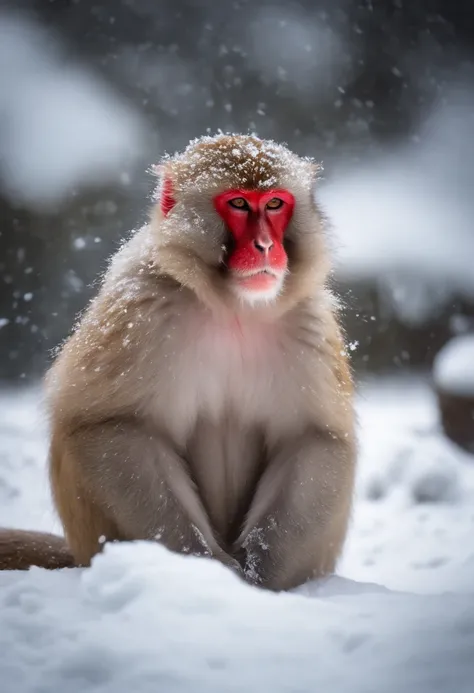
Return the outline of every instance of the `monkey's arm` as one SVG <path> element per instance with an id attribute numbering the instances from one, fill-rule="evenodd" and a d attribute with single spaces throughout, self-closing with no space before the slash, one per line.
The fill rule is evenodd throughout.
<path id="1" fill-rule="evenodd" d="M 236 548 L 242 547 L 246 554 L 245 574 L 249 581 L 272 590 L 286 590 L 313 578 L 333 572 L 345 538 L 351 507 L 355 452 L 353 443 L 348 439 L 313 430 L 298 438 L 284 444 L 272 451 L 268 465 L 261 479 Z"/>
<path id="2" fill-rule="evenodd" d="M 236 569 L 237 563 L 221 549 L 215 537 L 205 510 L 188 474 L 185 462 L 166 440 L 137 420 L 119 419 L 101 423 L 85 425 L 54 440 L 52 448 L 51 469 L 52 484 L 56 502 L 72 550 L 77 561 L 85 565 L 100 548 L 101 538 L 125 540 L 156 539 L 172 550 L 201 554 L 209 554 Z"/>

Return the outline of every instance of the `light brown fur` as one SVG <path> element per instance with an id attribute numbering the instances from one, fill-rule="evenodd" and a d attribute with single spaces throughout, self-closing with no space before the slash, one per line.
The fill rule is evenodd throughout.
<path id="1" fill-rule="evenodd" d="M 193 142 L 184 153 L 164 162 L 158 174 L 172 180 L 177 204 L 165 219 L 156 205 L 149 224 L 137 232 L 114 257 L 99 292 L 59 354 L 45 381 L 52 428 L 50 463 L 52 491 L 72 554 L 78 564 L 88 565 L 105 540 L 158 539 L 172 550 L 210 555 L 233 567 L 251 582 L 273 590 L 287 589 L 334 570 L 346 536 L 353 491 L 356 451 L 351 377 L 331 298 L 325 286 L 328 269 L 321 219 L 312 194 L 318 168 L 278 145 L 243 136 L 222 136 Z M 229 292 L 222 266 L 225 255 L 225 229 L 210 203 L 212 194 L 234 187 L 267 189 L 284 186 L 297 198 L 294 215 L 285 235 L 290 267 L 280 297 L 264 306 L 243 305 Z"/>

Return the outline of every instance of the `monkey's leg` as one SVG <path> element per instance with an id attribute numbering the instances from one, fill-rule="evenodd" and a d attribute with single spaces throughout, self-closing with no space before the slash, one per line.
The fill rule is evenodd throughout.
<path id="1" fill-rule="evenodd" d="M 150 432 L 138 422 L 116 421 L 87 426 L 67 435 L 60 444 L 56 439 L 53 449 L 51 472 L 54 496 L 72 552 L 80 564 L 89 564 L 93 555 L 99 551 L 102 536 L 107 540 L 158 540 L 171 550 L 202 555 L 208 554 L 237 569 L 237 562 L 225 553 L 216 539 L 205 510 L 186 469 L 186 463 L 165 440 Z"/>
<path id="2" fill-rule="evenodd" d="M 314 432 L 300 438 L 273 451 L 249 510 L 243 530 L 235 548 L 242 547 L 246 552 L 245 577 L 252 583 L 274 590 L 287 590 L 303 583 L 309 579 L 326 575 L 333 572 L 345 539 L 351 507 L 354 473 L 354 446 L 346 440 L 337 440 L 329 435 Z"/>

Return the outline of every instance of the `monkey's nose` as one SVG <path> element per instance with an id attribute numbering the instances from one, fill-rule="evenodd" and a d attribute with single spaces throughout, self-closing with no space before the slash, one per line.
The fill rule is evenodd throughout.
<path id="1" fill-rule="evenodd" d="M 270 251 L 274 245 L 272 240 L 271 239 L 265 240 L 267 239 L 255 239 L 254 241 L 254 245 L 259 252 L 264 253 Z"/>

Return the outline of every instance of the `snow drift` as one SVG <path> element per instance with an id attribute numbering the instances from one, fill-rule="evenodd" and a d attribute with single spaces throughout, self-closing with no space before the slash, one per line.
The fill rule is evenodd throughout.
<path id="1" fill-rule="evenodd" d="M 173 555 L 157 545 L 110 546 L 105 555 L 98 557 L 90 571 L 49 574 L 36 569 L 25 575 L 0 574 L 0 672 L 3 691 L 81 692 L 86 690 L 142 693 L 163 690 L 169 693 L 241 691 L 361 691 L 413 691 L 454 690 L 458 693 L 472 691 L 472 653 L 474 646 L 474 602 L 471 597 L 447 595 L 442 599 L 380 592 L 370 586 L 338 581 L 333 595 L 330 580 L 312 600 L 299 594 L 277 595 L 245 586 L 224 567 L 208 560 Z"/>

